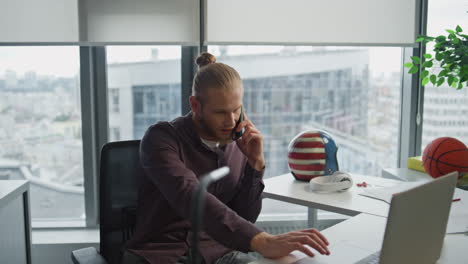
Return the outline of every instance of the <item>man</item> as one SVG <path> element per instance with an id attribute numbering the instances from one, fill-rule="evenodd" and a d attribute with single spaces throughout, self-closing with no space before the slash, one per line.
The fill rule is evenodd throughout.
<path id="1" fill-rule="evenodd" d="M 205 263 L 248 263 L 251 259 L 245 252 L 256 251 L 265 257 L 274 258 L 284 256 L 295 250 L 299 250 L 311 256 L 314 254 L 305 245 L 311 246 L 322 254 L 329 254 L 327 240 L 315 229 L 292 232 L 280 235 L 271 235 L 257 228 L 254 224 L 261 210 L 261 194 L 264 187 L 262 179 L 265 163 L 263 152 L 262 134 L 243 112 L 244 121 L 235 126 L 241 114 L 243 91 L 242 83 L 238 73 L 231 67 L 221 63 L 215 63 L 214 55 L 204 53 L 196 60 L 200 68 L 195 77 L 190 99 L 191 113 L 170 122 L 161 122 L 150 127 L 142 139 L 140 153 L 145 175 L 140 193 L 135 234 L 127 245 L 123 262 L 130 263 L 185 263 L 188 259 L 191 237 L 191 226 L 190 219 L 192 194 L 198 184 L 198 177 L 208 172 L 223 166 L 229 166 L 230 174 L 209 186 L 205 199 L 204 222 L 204 231 L 200 235 L 200 252 Z M 233 142 L 232 135 L 234 130 L 238 132 L 244 130 L 242 137 Z"/>

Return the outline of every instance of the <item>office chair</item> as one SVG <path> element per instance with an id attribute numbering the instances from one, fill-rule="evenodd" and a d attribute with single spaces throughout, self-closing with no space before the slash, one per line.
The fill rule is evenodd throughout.
<path id="1" fill-rule="evenodd" d="M 139 184 L 143 176 L 143 170 L 140 163 L 139 152 L 140 139 L 129 141 L 111 142 L 104 145 L 101 151 L 100 163 L 99 186 L 100 252 L 98 253 L 96 249 L 92 247 L 76 250 L 71 253 L 72 263 L 79 264 L 119 264 L 124 250 L 123 245 L 131 236 L 134 230 L 136 218 L 136 209 Z"/>

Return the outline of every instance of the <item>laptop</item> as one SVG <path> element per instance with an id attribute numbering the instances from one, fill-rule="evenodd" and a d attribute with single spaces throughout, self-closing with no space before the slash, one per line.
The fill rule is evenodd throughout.
<path id="1" fill-rule="evenodd" d="M 458 173 L 454 172 L 435 179 L 411 189 L 393 195 L 387 220 L 383 243 L 381 250 L 372 254 L 367 253 L 368 256 L 355 263 L 362 264 L 366 263 L 395 264 L 435 263 L 440 258 L 454 192 L 458 177 Z M 304 258 L 294 263 L 300 264 L 309 263 L 327 263 L 326 257 L 315 260 L 312 258 Z M 334 251 L 335 256 L 341 253 L 339 251 Z M 349 253 L 354 250 L 343 250 Z M 340 256 L 345 259 L 351 256 Z M 353 252 L 360 255 L 364 253 Z"/>
<path id="2" fill-rule="evenodd" d="M 439 259 L 441 252 L 445 235 L 452 200 L 458 177 L 458 172 L 453 172 L 412 189 L 394 195 L 391 201 L 389 215 L 387 221 L 382 248 L 380 252 L 367 257 L 356 263 L 378 263 L 382 264 L 395 263 L 405 264 L 406 263 L 434 263 Z"/>

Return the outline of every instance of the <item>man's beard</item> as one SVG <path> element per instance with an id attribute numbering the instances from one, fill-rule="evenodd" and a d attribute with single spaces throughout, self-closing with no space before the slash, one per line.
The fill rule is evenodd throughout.
<path id="1" fill-rule="evenodd" d="M 198 119 L 200 127 L 203 131 L 203 133 L 211 138 L 212 138 L 216 139 L 214 140 L 220 143 L 220 145 L 224 145 L 229 143 L 232 142 L 231 135 L 225 138 L 221 138 L 217 135 L 216 130 L 213 129 L 208 123 L 203 116 L 204 115 L 198 115 L 197 119 Z"/>

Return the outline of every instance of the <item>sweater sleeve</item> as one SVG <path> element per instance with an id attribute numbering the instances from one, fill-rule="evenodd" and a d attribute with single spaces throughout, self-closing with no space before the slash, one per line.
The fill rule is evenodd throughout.
<path id="1" fill-rule="evenodd" d="M 145 175 L 161 192 L 173 210 L 180 216 L 186 219 L 190 219 L 192 210 L 192 194 L 196 189 L 199 182 L 194 172 L 187 168 L 180 158 L 177 140 L 171 127 L 163 122 L 150 128 L 146 133 L 141 142 L 140 151 L 141 160 Z M 251 238 L 262 231 L 250 222 L 244 219 L 214 196 L 207 192 L 205 196 L 204 211 L 204 230 L 213 238 L 220 243 L 227 247 L 246 252 L 249 250 Z"/>
<path id="2" fill-rule="evenodd" d="M 229 203 L 229 207 L 235 211 L 241 216 L 245 219 L 253 223 L 257 220 L 258 216 L 260 213 L 262 206 L 262 199 L 261 195 L 263 191 L 264 187 L 263 179 L 264 170 L 258 172 L 247 163 L 244 170 L 244 173 L 239 191 Z"/>

